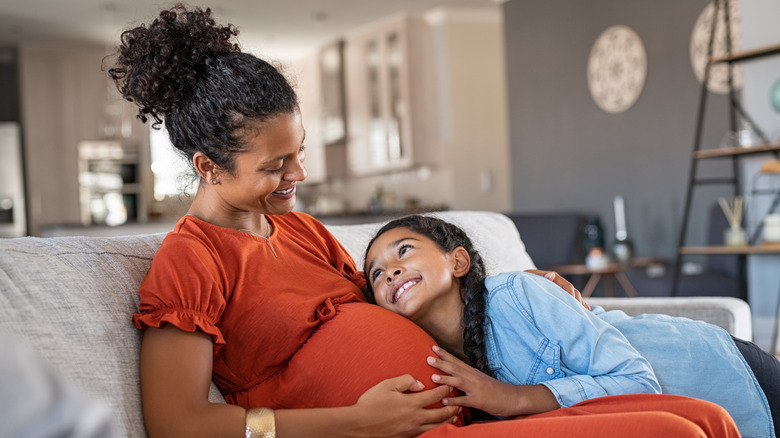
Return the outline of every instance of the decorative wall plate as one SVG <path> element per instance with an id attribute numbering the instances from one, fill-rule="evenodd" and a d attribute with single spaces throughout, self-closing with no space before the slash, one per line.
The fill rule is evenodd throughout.
<path id="1" fill-rule="evenodd" d="M 707 62 L 707 53 L 713 17 L 715 12 L 714 3 L 710 2 L 701 12 L 693 28 L 690 44 L 690 55 L 693 71 L 700 84 L 703 80 L 705 67 Z M 728 63 L 717 63 L 710 68 L 709 79 L 707 86 L 710 92 L 722 94 L 728 93 Z M 741 43 L 740 16 L 738 1 L 730 0 L 722 0 L 728 2 L 729 10 L 730 35 L 732 52 L 738 51 Z M 719 7 L 715 36 L 713 43 L 713 57 L 728 55 L 724 9 Z M 733 64 L 732 72 L 734 89 L 740 89 L 742 84 L 742 72 L 739 64 Z"/>
<path id="2" fill-rule="evenodd" d="M 641 39 L 631 28 L 621 25 L 617 25 L 608 28 L 598 37 L 591 50 L 589 59 L 587 75 L 588 83 L 591 94 L 598 106 L 606 112 L 614 114 L 624 112 L 634 104 L 639 97 L 645 84 L 647 65 L 646 53 Z"/>

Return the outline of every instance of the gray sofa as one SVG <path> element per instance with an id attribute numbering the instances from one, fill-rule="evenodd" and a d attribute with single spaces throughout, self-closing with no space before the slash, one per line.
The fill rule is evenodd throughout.
<path id="1" fill-rule="evenodd" d="M 165 234 L 151 234 L 116 237 L 68 237 L 0 239 L 0 337 L 9 334 L 22 339 L 59 373 L 91 397 L 109 408 L 121 436 L 145 437 L 141 408 L 138 372 L 138 354 L 142 334 L 131 325 L 131 315 L 138 306 L 137 290 Z M 686 316 L 711 322 L 742 338 L 751 339 L 750 308 L 743 301 L 731 298 L 592 298 L 588 302 L 610 308 L 621 308 L 632 314 L 652 312 Z M 504 215 L 490 212 L 452 211 L 436 214 L 463 227 L 471 234 L 486 260 L 489 272 L 530 269 L 534 266 L 512 221 Z M 367 241 L 376 229 L 378 224 L 334 225 L 328 227 L 358 262 L 361 258 Z M 212 384 L 211 399 L 216 402 L 225 401 Z"/>

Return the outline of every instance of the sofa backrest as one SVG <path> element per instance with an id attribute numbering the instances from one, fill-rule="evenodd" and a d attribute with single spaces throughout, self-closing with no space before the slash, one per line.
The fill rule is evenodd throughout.
<path id="1" fill-rule="evenodd" d="M 131 323 L 131 316 L 138 308 L 138 289 L 164 236 L 159 234 L 114 237 L 69 237 L 0 239 L 0 337 L 5 333 L 16 335 L 29 342 L 42 357 L 89 394 L 105 402 L 114 413 L 118 428 L 125 437 L 145 437 L 141 408 L 138 368 L 141 334 Z M 495 213 L 462 211 L 435 214 L 462 226 L 472 237 L 476 246 L 483 254 L 489 272 L 534 268 L 516 229 L 508 217 Z M 378 224 L 342 225 L 328 227 L 360 265 L 366 243 L 378 228 Z M 212 389 L 211 400 L 219 400 L 220 395 Z"/>

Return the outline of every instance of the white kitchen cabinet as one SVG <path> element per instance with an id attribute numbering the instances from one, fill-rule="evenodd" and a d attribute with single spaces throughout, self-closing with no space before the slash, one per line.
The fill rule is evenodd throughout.
<path id="1" fill-rule="evenodd" d="M 286 73 L 291 76 L 299 99 L 299 107 L 301 112 L 306 133 L 305 144 L 306 152 L 304 165 L 309 173 L 304 184 L 317 184 L 326 180 L 325 149 L 322 125 L 322 98 L 319 60 L 315 54 L 288 62 L 285 68 Z"/>
<path id="2" fill-rule="evenodd" d="M 397 16 L 355 31 L 346 38 L 345 53 L 345 73 L 347 112 L 347 150 L 349 171 L 354 175 L 368 175 L 408 169 L 419 165 L 432 164 L 436 158 L 431 139 L 435 124 L 432 120 L 433 90 L 430 58 L 432 45 L 428 28 L 421 18 Z"/>

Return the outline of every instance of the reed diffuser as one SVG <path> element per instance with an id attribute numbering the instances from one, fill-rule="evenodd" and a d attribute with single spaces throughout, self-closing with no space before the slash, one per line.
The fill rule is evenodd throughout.
<path id="1" fill-rule="evenodd" d="M 731 203 L 721 196 L 719 199 L 719 204 L 729 224 L 729 228 L 724 231 L 724 241 L 726 246 L 743 246 L 747 243 L 745 230 L 742 227 L 742 219 L 744 202 L 742 196 L 736 196 Z"/>

